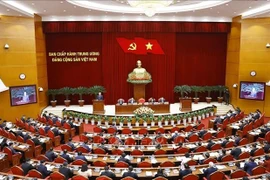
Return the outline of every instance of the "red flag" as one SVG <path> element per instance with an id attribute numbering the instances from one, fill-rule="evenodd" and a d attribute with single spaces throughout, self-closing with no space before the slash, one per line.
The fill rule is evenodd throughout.
<path id="1" fill-rule="evenodd" d="M 117 40 L 119 44 L 125 53 L 143 54 L 151 53 L 156 54 L 164 54 L 163 50 L 162 49 L 157 40 L 153 39 L 135 38 L 132 40 L 124 38 L 117 38 Z"/>

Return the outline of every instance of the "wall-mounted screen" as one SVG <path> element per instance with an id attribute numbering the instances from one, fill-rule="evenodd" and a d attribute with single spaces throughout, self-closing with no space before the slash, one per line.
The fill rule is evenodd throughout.
<path id="1" fill-rule="evenodd" d="M 10 87 L 10 94 L 11 106 L 16 106 L 29 104 L 36 103 L 37 101 L 36 89 L 36 85 L 27 85 L 25 86 L 20 86 Z"/>
<path id="2" fill-rule="evenodd" d="M 241 81 L 240 84 L 240 96 L 239 94 L 240 99 L 258 100 L 264 100 L 265 94 L 265 83 L 263 82 L 251 82 Z"/>

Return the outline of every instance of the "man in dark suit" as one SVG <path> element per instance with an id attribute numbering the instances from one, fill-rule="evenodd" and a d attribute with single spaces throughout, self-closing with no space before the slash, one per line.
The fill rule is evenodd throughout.
<path id="1" fill-rule="evenodd" d="M 49 176 L 51 172 L 47 170 L 47 168 L 44 164 L 45 160 L 41 160 L 39 165 L 37 167 L 37 171 L 38 171 L 42 174 L 42 178 L 44 179 L 48 176 Z"/>
<path id="2" fill-rule="evenodd" d="M 35 146 L 42 145 L 42 144 L 39 139 L 41 137 L 37 134 L 35 134 L 34 138 L 32 138 L 33 143 L 34 141 Z"/>
<path id="3" fill-rule="evenodd" d="M 81 159 L 82 160 L 86 162 L 87 162 L 87 160 L 83 154 L 81 154 L 83 153 L 79 151 L 77 157 L 76 155 L 75 160 Z"/>
<path id="4" fill-rule="evenodd" d="M 124 172 L 122 177 L 124 178 L 125 177 L 129 177 L 127 176 L 134 178 L 134 179 L 138 179 L 138 175 L 134 172 L 131 171 L 133 171 L 133 167 L 131 166 L 129 166 L 128 171 L 129 172 Z"/>
<path id="5" fill-rule="evenodd" d="M 60 156 L 67 160 L 68 163 L 71 163 L 73 161 L 71 157 L 67 154 L 67 150 L 64 150 L 62 154 Z"/>
<path id="6" fill-rule="evenodd" d="M 207 132 L 203 127 L 202 130 L 200 130 L 198 134 L 201 139 L 204 135 L 204 134 L 208 133 Z"/>
<path id="7" fill-rule="evenodd" d="M 53 124 L 56 124 L 57 121 L 59 121 L 58 117 L 54 116 L 51 117 L 53 118 L 51 118 L 53 122 Z"/>
<path id="8" fill-rule="evenodd" d="M 73 151 L 76 149 L 74 144 L 72 142 L 72 138 L 69 138 L 69 142 L 66 144 L 71 147 Z"/>
<path id="9" fill-rule="evenodd" d="M 91 150 L 89 146 L 86 144 L 89 142 L 86 141 L 82 143 L 81 146 L 82 147 L 83 147 L 89 151 L 87 152 L 91 152 Z"/>
<path id="10" fill-rule="evenodd" d="M 229 137 L 226 137 L 223 141 L 221 145 L 224 149 L 225 148 L 227 143 L 229 142 Z"/>
<path id="11" fill-rule="evenodd" d="M 217 127 L 218 124 L 222 124 L 222 118 L 221 120 L 220 116 L 216 116 L 216 118 L 214 120 L 214 128 L 216 131 Z"/>
<path id="12" fill-rule="evenodd" d="M 50 127 L 48 123 L 47 123 L 45 127 L 44 128 L 45 133 L 47 133 L 50 129 Z"/>
<path id="13" fill-rule="evenodd" d="M 58 136 L 60 133 L 58 129 L 58 128 L 55 127 L 51 129 L 55 136 Z"/>
<path id="14" fill-rule="evenodd" d="M 103 96 L 100 91 L 96 97 L 97 100 L 103 100 Z"/>
<path id="15" fill-rule="evenodd" d="M 29 139 L 31 139 L 31 137 L 27 132 L 26 135 L 25 133 L 23 137 L 24 141 L 25 142 Z"/>
<path id="16" fill-rule="evenodd" d="M 0 127 L 2 128 L 6 127 L 6 120 L 5 120 L 1 123 Z"/>
<path id="17" fill-rule="evenodd" d="M 262 142 L 264 143 L 264 147 L 263 148 L 265 153 L 269 153 L 270 151 L 270 144 L 266 141 Z"/>
<path id="18" fill-rule="evenodd" d="M 221 162 L 222 162 L 222 159 L 225 155 L 226 157 L 226 150 L 224 149 L 222 149 L 222 154 L 218 157 L 217 158 L 218 161 Z"/>
<path id="19" fill-rule="evenodd" d="M 260 163 L 261 166 L 265 167 L 268 172 L 270 172 L 270 159 L 269 155 L 265 155 L 265 159 L 263 163 Z"/>
<path id="20" fill-rule="evenodd" d="M 211 148 L 215 143 L 211 140 L 213 139 L 209 139 L 208 142 L 207 146 L 205 147 L 209 150 L 211 150 Z"/>
<path id="21" fill-rule="evenodd" d="M 257 167 L 257 163 L 255 163 L 253 158 L 251 158 L 250 157 L 249 162 L 245 163 L 244 168 L 244 169 L 248 174 L 252 175 L 252 169 L 256 167 Z"/>
<path id="22" fill-rule="evenodd" d="M 54 153 L 53 148 L 50 148 L 45 154 L 45 156 L 50 160 L 48 161 L 52 161 L 50 162 L 54 161 L 54 159 L 58 156 Z"/>
<path id="23" fill-rule="evenodd" d="M 235 147 L 231 150 L 230 154 L 235 158 L 233 159 L 238 159 L 240 154 L 242 153 L 242 150 L 235 145 Z"/>
<path id="24" fill-rule="evenodd" d="M 213 162 L 209 162 L 209 168 L 203 170 L 205 178 L 206 176 L 207 178 L 208 180 L 209 178 L 209 176 L 214 172 L 218 170 L 215 166 Z"/>
<path id="25" fill-rule="evenodd" d="M 241 137 L 237 134 L 236 133 L 235 137 L 234 141 L 235 139 L 235 145 L 238 146 L 241 139 Z"/>
<path id="26" fill-rule="evenodd" d="M 17 152 L 13 147 L 13 142 L 10 142 L 8 147 L 11 151 L 13 155 L 16 154 L 20 153 L 21 152 Z"/>
<path id="27" fill-rule="evenodd" d="M 180 169 L 179 174 L 180 179 L 181 179 L 185 176 L 192 173 L 192 171 L 187 163 L 185 163 L 184 166 L 185 169 L 183 170 Z"/>
<path id="28" fill-rule="evenodd" d="M 21 166 L 22 170 L 23 168 L 24 174 L 25 175 L 27 175 L 30 170 L 35 169 L 34 165 L 33 167 L 31 163 L 30 165 L 30 159 L 26 159 L 24 160 L 23 161 L 23 162 Z"/>
<path id="29" fill-rule="evenodd" d="M 72 178 L 73 174 L 73 171 L 68 168 L 67 165 L 68 165 L 67 162 L 62 163 L 64 164 L 59 168 L 59 173 L 63 174 L 64 175 L 66 180 L 69 180 L 67 179 Z"/>
<path id="30" fill-rule="evenodd" d="M 100 175 L 102 176 L 106 176 L 113 179 L 117 176 L 113 173 L 113 172 L 109 170 L 109 166 L 105 166 L 104 168 L 104 172 L 103 170 Z"/>
<path id="31" fill-rule="evenodd" d="M 258 145 L 255 143 L 252 144 L 252 150 L 251 148 L 250 155 L 253 156 L 254 156 L 254 154 L 258 149 L 256 146 Z"/>
<path id="32" fill-rule="evenodd" d="M 118 162 L 123 161 L 121 162 L 125 162 L 130 165 L 131 163 L 129 159 L 125 158 L 126 154 L 124 153 L 123 152 L 121 156 L 118 160 Z"/>
<path id="33" fill-rule="evenodd" d="M 109 150 L 108 149 L 105 145 L 104 141 L 103 140 L 99 146 L 99 148 L 103 149 L 107 154 Z"/>

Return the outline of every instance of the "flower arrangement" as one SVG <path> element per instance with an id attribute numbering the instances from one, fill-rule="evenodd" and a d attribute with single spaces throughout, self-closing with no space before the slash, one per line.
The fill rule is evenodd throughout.
<path id="1" fill-rule="evenodd" d="M 148 117 L 153 115 L 154 113 L 154 112 L 151 108 L 143 106 L 142 106 L 138 108 L 134 111 L 134 114 L 137 116 L 144 117 L 142 116 L 147 116 Z"/>

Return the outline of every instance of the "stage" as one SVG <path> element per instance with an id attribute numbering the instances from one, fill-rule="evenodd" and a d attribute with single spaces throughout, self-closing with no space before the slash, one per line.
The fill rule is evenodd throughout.
<path id="1" fill-rule="evenodd" d="M 64 105 L 60 105 L 55 107 L 49 106 L 48 106 L 42 111 L 48 111 L 46 112 L 52 113 L 59 116 L 62 116 L 62 111 L 63 109 L 75 111 L 79 112 L 92 114 L 93 112 L 93 106 L 91 105 L 85 105 L 82 107 L 81 107 L 78 105 L 72 105 L 68 107 L 65 107 Z M 217 114 L 221 115 L 226 113 L 227 111 L 232 110 L 234 109 L 232 105 L 226 105 L 223 103 L 213 102 L 209 104 L 208 104 L 205 102 L 200 102 L 197 104 L 192 103 L 192 111 L 194 111 L 206 108 L 206 107 L 210 107 L 214 105 L 217 106 Z M 170 104 L 170 113 L 156 114 L 154 115 L 164 115 L 180 113 L 185 113 L 179 110 L 180 104 L 178 103 L 173 103 L 175 104 Z M 105 114 L 103 115 L 114 116 L 115 114 L 115 105 L 106 105 L 105 108 Z M 134 114 L 121 114 L 121 116 L 131 116 Z"/>

